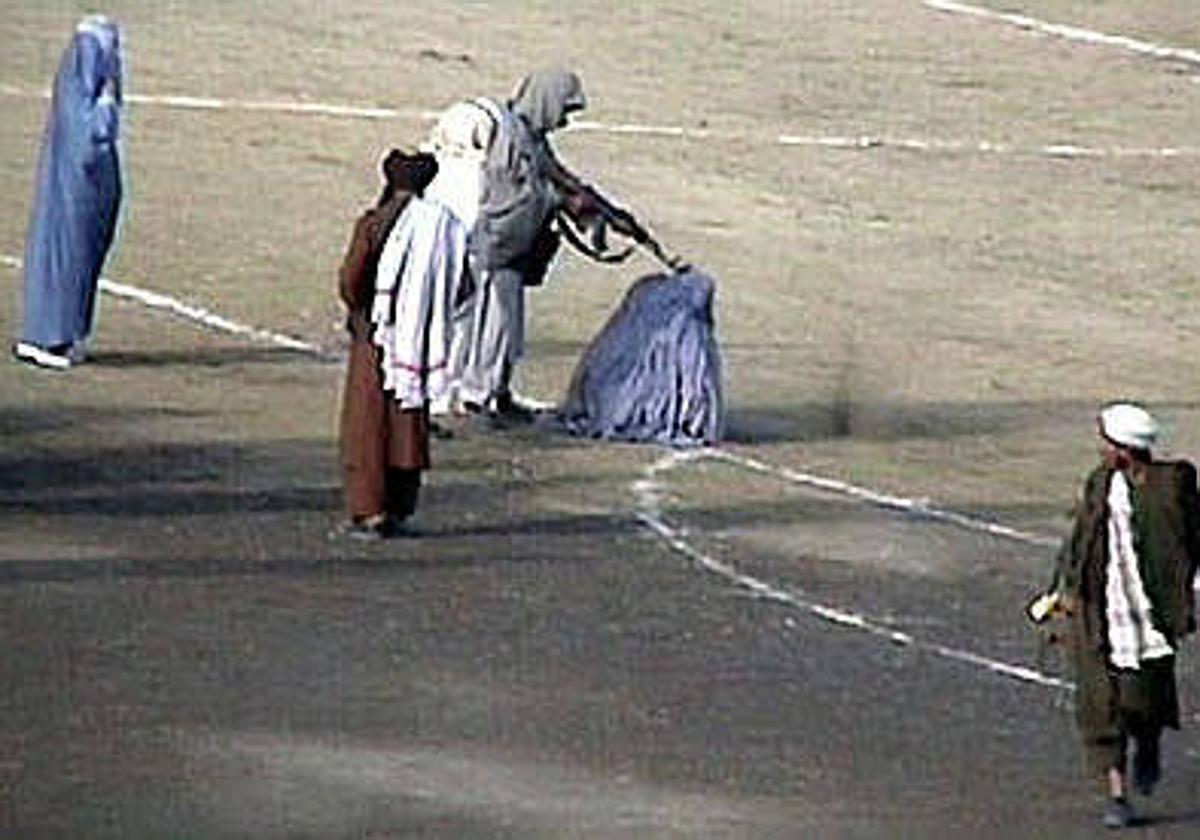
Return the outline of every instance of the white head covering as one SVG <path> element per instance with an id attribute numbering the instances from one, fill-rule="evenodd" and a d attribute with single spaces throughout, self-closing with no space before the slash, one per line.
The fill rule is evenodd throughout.
<path id="1" fill-rule="evenodd" d="M 1160 432 L 1160 428 L 1157 422 L 1143 407 L 1130 403 L 1113 403 L 1102 409 L 1099 419 L 1102 432 L 1105 437 L 1114 443 L 1136 449 L 1150 450 L 1156 441 Z"/>
<path id="2" fill-rule="evenodd" d="M 482 99 L 454 103 L 441 114 L 432 129 L 424 150 L 437 155 L 440 163 L 443 156 L 463 157 L 482 162 L 494 136 L 499 115 L 493 115 L 498 106 Z"/>

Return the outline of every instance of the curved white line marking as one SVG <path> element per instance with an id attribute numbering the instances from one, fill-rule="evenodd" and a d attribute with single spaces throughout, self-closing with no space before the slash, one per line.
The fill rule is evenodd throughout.
<path id="1" fill-rule="evenodd" d="M 863 615 L 814 601 L 797 591 L 780 588 L 744 573 L 695 547 L 688 539 L 687 530 L 669 524 L 661 512 L 661 500 L 664 490 L 659 476 L 682 465 L 704 458 L 714 457 L 739 463 L 741 459 L 727 458 L 721 450 L 708 449 L 692 451 L 671 451 L 647 467 L 642 478 L 632 485 L 638 520 L 678 553 L 688 558 L 699 567 L 761 598 L 808 612 L 824 620 L 870 634 L 896 645 L 910 648 L 969 665 L 1024 682 L 1069 691 L 1074 689 L 1073 683 L 1024 666 L 1007 663 L 964 650 L 922 640 L 875 622 Z M 823 489 L 850 488 L 838 482 L 821 480 Z M 849 494 L 857 498 L 864 498 L 859 492 Z M 896 498 L 879 496 L 880 500 Z"/>
<path id="2" fill-rule="evenodd" d="M 1008 24 L 1023 29 L 1053 36 L 1076 42 L 1111 47 L 1155 58 L 1171 60 L 1200 65 L 1200 52 L 1194 49 L 1170 47 L 1125 36 L 1109 34 L 1071 25 L 1053 23 L 1016 13 L 1001 12 L 953 0 L 923 0 L 924 5 L 937 11 L 970 16 Z"/>
<path id="3" fill-rule="evenodd" d="M 405 109 L 297 101 L 262 101 L 227 99 L 179 94 L 151 94 L 129 93 L 124 98 L 129 103 L 189 110 L 212 111 L 245 111 L 377 120 L 407 119 L 429 121 L 435 120 L 441 112 L 421 109 Z M 50 99 L 50 90 L 31 91 L 7 84 L 0 84 L 0 93 L 13 97 Z"/>

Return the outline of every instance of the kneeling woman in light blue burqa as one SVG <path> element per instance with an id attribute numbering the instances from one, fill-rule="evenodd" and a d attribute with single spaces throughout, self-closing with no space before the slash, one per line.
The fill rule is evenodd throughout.
<path id="1" fill-rule="evenodd" d="M 605 439 L 652 442 L 676 446 L 706 445 L 719 441 L 723 420 L 720 354 L 714 332 L 713 310 L 714 284 L 711 278 L 694 271 L 646 276 L 631 286 L 620 306 L 581 357 L 558 415 L 560 421 L 570 433 Z"/>
<path id="2" fill-rule="evenodd" d="M 118 142 L 122 104 L 122 67 L 118 24 L 102 16 L 88 16 L 79 23 L 61 59 L 55 79 L 52 102 L 39 156 L 34 202 L 25 246 L 23 331 L 16 352 L 22 359 L 50 367 L 66 367 L 79 359 L 94 330 L 100 272 L 115 235 L 122 190 Z"/>

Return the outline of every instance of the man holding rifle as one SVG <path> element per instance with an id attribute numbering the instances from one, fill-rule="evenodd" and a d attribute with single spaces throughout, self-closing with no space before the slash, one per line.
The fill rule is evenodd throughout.
<path id="1" fill-rule="evenodd" d="M 545 70 L 528 75 L 518 86 L 512 99 L 503 106 L 482 98 L 470 103 L 489 114 L 493 129 L 481 168 L 479 208 L 470 236 L 470 262 L 476 285 L 468 318 L 460 319 L 458 328 L 466 331 L 458 400 L 465 411 L 506 420 L 529 420 L 529 411 L 513 401 L 512 382 L 515 367 L 524 352 L 525 288 L 541 284 L 561 241 L 554 222 L 561 212 L 593 232 L 593 241 L 603 250 L 603 231 L 606 226 L 641 243 L 650 239 L 629 213 L 614 207 L 561 164 L 550 145 L 549 134 L 567 124 L 569 115 L 587 107 L 582 84 L 577 74 L 563 70 Z"/>

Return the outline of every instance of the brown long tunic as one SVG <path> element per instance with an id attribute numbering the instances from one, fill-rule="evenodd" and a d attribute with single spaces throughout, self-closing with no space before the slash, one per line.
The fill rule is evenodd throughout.
<path id="1" fill-rule="evenodd" d="M 339 296 L 348 309 L 347 327 L 352 338 L 341 415 L 339 444 L 343 476 L 346 514 L 354 520 L 386 513 L 404 519 L 415 510 L 421 471 L 430 468 L 428 407 L 404 409 L 382 389 L 381 353 L 371 340 L 370 310 L 374 295 L 377 262 L 391 229 L 411 194 L 398 191 L 390 198 L 363 213 L 357 221 L 339 273 Z"/>

